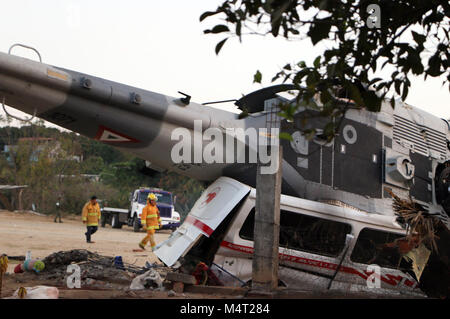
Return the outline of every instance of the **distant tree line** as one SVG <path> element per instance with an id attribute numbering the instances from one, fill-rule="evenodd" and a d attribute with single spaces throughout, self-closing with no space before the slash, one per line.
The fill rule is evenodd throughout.
<path id="1" fill-rule="evenodd" d="M 174 173 L 160 173 L 151 171 L 145 167 L 145 161 L 128 153 L 122 152 L 110 146 L 74 133 L 44 126 L 44 122 L 39 120 L 31 124 L 25 124 L 20 127 L 6 125 L 0 128 L 0 184 L 19 185 L 29 186 L 23 191 L 20 204 L 22 209 L 30 209 L 34 207 L 41 213 L 50 214 L 55 213 L 57 197 L 62 197 L 62 210 L 67 213 L 79 214 L 84 204 L 92 194 L 106 201 L 109 206 L 127 208 L 129 204 L 129 195 L 136 188 L 141 186 L 158 187 L 174 193 L 177 197 L 175 209 L 184 217 L 188 212 L 202 192 L 203 186 L 200 182 Z M 17 209 L 19 204 L 17 192 L 11 192 L 6 194 Z M 98 181 L 85 175 L 99 175 Z"/>

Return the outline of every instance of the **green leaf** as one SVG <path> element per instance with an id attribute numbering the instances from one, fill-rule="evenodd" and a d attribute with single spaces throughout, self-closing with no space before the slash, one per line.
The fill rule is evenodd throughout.
<path id="1" fill-rule="evenodd" d="M 353 84 L 349 84 L 350 94 L 351 99 L 355 101 L 355 103 L 359 106 L 363 106 L 364 104 L 361 94 L 357 86 Z"/>
<path id="2" fill-rule="evenodd" d="M 274 37 L 278 36 L 280 26 L 283 21 L 283 13 L 285 13 L 285 10 L 288 9 L 289 5 L 290 5 L 290 1 L 281 1 L 280 5 L 277 4 L 277 6 L 275 10 L 271 13 L 271 32 Z M 285 27 L 284 23 L 283 26 Z"/>
<path id="3" fill-rule="evenodd" d="M 206 11 L 208 12 L 204 12 L 200 17 L 199 20 L 200 22 L 204 20 L 206 18 L 213 15 L 217 14 L 217 12 Z"/>
<path id="4" fill-rule="evenodd" d="M 403 86 L 403 92 L 401 97 L 404 102 L 408 94 L 408 87 L 407 83 L 404 83 Z"/>
<path id="5" fill-rule="evenodd" d="M 434 54 L 429 60 L 428 62 L 429 66 L 427 72 L 429 75 L 434 76 L 432 77 L 438 76 L 442 73 L 440 70 L 441 59 L 439 58 L 439 54 Z"/>
<path id="6" fill-rule="evenodd" d="M 215 50 L 216 55 L 218 55 L 224 44 L 228 39 L 229 38 L 225 38 L 216 45 Z"/>
<path id="7" fill-rule="evenodd" d="M 420 45 L 424 45 L 423 44 L 426 40 L 426 36 L 418 33 L 414 31 L 411 31 L 413 36 L 413 38 L 416 43 Z"/>
<path id="8" fill-rule="evenodd" d="M 236 36 L 237 34 L 240 39 L 241 36 L 241 31 L 242 25 L 241 21 L 238 21 L 236 24 Z"/>
<path id="9" fill-rule="evenodd" d="M 323 22 L 321 19 L 322 22 L 312 24 L 307 34 L 311 39 L 311 40 L 314 46 L 315 45 L 320 41 L 323 39 L 327 38 L 331 28 L 331 24 L 327 22 Z"/>
<path id="10" fill-rule="evenodd" d="M 302 80 L 304 76 L 305 77 L 309 72 L 306 70 L 304 69 L 300 71 L 295 74 L 294 78 L 293 83 L 299 84 Z"/>
<path id="11" fill-rule="evenodd" d="M 401 80 L 395 80 L 394 84 L 395 90 L 395 92 L 399 95 L 401 94 L 400 90 L 401 82 L 402 84 Z"/>
<path id="12" fill-rule="evenodd" d="M 369 83 L 369 85 L 371 85 L 382 80 L 381 78 L 376 78 L 372 79 Z"/>
<path id="13" fill-rule="evenodd" d="M 317 56 L 313 63 L 313 64 L 315 68 L 319 68 L 320 66 L 320 64 L 321 56 Z"/>
<path id="14" fill-rule="evenodd" d="M 413 74 L 418 75 L 422 74 L 424 70 L 424 68 L 423 64 L 419 61 L 419 62 L 412 64 L 412 68 L 411 69 Z"/>
<path id="15" fill-rule="evenodd" d="M 254 75 L 254 78 L 253 83 L 261 83 L 262 77 L 262 75 L 260 71 L 258 69 L 257 71 Z"/>
<path id="16" fill-rule="evenodd" d="M 393 96 L 390 100 L 391 107 L 394 109 L 395 107 L 395 99 Z"/>
<path id="17" fill-rule="evenodd" d="M 325 104 L 330 101 L 332 100 L 332 96 L 331 95 L 328 91 L 329 90 L 323 90 L 320 95 L 321 102 L 324 104 Z"/>
<path id="18" fill-rule="evenodd" d="M 291 135 L 292 134 L 290 134 L 286 132 L 282 132 L 279 134 L 279 138 L 281 139 L 290 140 L 288 141 L 293 141 L 293 139 Z"/>
<path id="19" fill-rule="evenodd" d="M 271 21 L 271 32 L 274 37 L 276 37 L 278 36 L 279 30 L 281 23 L 281 19 L 279 19 Z"/>
<path id="20" fill-rule="evenodd" d="M 315 87 L 315 85 L 318 81 L 317 72 L 312 72 L 310 73 L 309 73 L 306 79 L 306 83 L 308 87 Z"/>
<path id="21" fill-rule="evenodd" d="M 242 111 L 238 116 L 238 119 L 242 119 L 245 118 L 249 116 L 249 114 L 247 110 Z"/>
<path id="22" fill-rule="evenodd" d="M 370 111 L 378 112 L 380 110 L 381 106 L 381 98 L 380 98 L 372 91 L 364 91 L 366 92 L 362 92 L 362 99 L 363 97 L 365 107 Z"/>
<path id="23" fill-rule="evenodd" d="M 321 0 L 318 7 L 319 7 L 320 10 L 329 10 L 329 8 L 333 6 L 333 4 L 329 2 L 332 2 L 328 0 Z"/>
<path id="24" fill-rule="evenodd" d="M 216 34 L 224 32 L 226 32 L 230 31 L 228 27 L 225 25 L 217 25 L 212 28 L 214 29 L 209 30 L 205 30 L 204 33 L 206 34 L 211 33 Z"/>
<path id="25" fill-rule="evenodd" d="M 331 141 L 335 133 L 335 126 L 333 122 L 328 122 L 330 123 L 327 123 L 323 130 L 323 135 L 325 135 L 326 136 L 328 141 Z"/>

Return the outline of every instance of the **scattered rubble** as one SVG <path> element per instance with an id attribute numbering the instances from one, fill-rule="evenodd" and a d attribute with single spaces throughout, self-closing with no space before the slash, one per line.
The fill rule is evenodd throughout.
<path id="1" fill-rule="evenodd" d="M 25 260 L 23 264 L 18 264 L 14 269 L 14 273 L 22 273 L 26 271 L 34 271 L 38 273 L 45 269 L 45 265 L 41 260 L 37 259 L 32 259 L 28 260 Z"/>
<path id="2" fill-rule="evenodd" d="M 131 281 L 130 289 L 133 290 L 139 290 L 151 288 L 152 289 L 158 289 L 162 290 L 163 288 L 163 280 L 160 275 L 156 270 L 152 269 L 150 269 L 145 273 L 134 278 L 132 282 Z"/>
<path id="3" fill-rule="evenodd" d="M 100 255 L 84 249 L 75 249 L 68 251 L 61 251 L 53 253 L 42 260 L 45 265 L 45 269 L 39 273 L 29 272 L 14 275 L 16 282 L 22 283 L 39 278 L 40 282 L 57 286 L 58 287 L 67 287 L 67 282 L 72 278 L 73 270 L 68 270 L 68 265 L 75 265 L 79 266 L 80 272 L 81 287 L 85 288 L 98 289 L 137 290 L 141 289 L 164 290 L 163 283 L 169 268 L 156 264 L 146 263 L 145 267 L 139 267 L 123 262 L 121 256 L 109 257 Z"/>
<path id="4" fill-rule="evenodd" d="M 26 257 L 25 259 L 25 256 L 21 255 L 22 256 L 8 256 L 9 261 L 10 260 L 21 261 L 25 261 Z"/>
<path id="5" fill-rule="evenodd" d="M 87 250 L 79 249 L 68 251 L 62 251 L 51 254 L 42 260 L 46 266 L 46 271 L 42 272 L 40 276 L 44 279 L 53 280 L 65 286 L 68 277 L 72 273 L 67 271 L 67 267 L 72 264 L 77 264 L 80 268 L 80 272 L 82 285 L 87 286 L 99 285 L 104 286 L 108 283 L 127 284 L 131 281 L 132 277 L 128 272 L 118 268 L 115 266 L 113 257 L 107 257 L 98 255 Z M 136 266 L 129 270 L 137 271 Z"/>
<path id="6" fill-rule="evenodd" d="M 171 289 L 168 293 L 168 297 L 175 297 L 176 295 L 176 293 L 172 290 Z"/>
<path id="7" fill-rule="evenodd" d="M 172 272 L 168 272 L 166 278 L 167 281 L 172 282 L 172 286 L 171 287 L 173 292 L 182 294 L 186 285 L 193 285 L 197 284 L 197 280 L 194 276 L 182 273 Z"/>

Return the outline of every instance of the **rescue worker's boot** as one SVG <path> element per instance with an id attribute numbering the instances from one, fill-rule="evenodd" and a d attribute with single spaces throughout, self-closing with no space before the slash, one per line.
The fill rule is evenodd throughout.
<path id="1" fill-rule="evenodd" d="M 144 250 L 145 250 L 145 246 L 141 243 L 139 243 L 139 247 Z"/>
<path id="2" fill-rule="evenodd" d="M 85 234 L 86 238 L 86 242 L 89 243 L 96 243 L 93 241 L 91 241 L 91 234 L 87 232 Z"/>

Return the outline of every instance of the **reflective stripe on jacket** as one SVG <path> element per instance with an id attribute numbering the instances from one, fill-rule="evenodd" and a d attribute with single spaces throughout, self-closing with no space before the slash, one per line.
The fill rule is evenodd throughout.
<path id="1" fill-rule="evenodd" d="M 87 226 L 98 226 L 98 222 L 101 216 L 100 208 L 98 204 L 92 205 L 90 201 L 84 205 L 82 212 L 82 220 L 87 222 Z"/>
<path id="2" fill-rule="evenodd" d="M 141 223 L 145 229 L 159 229 L 159 225 L 161 222 L 161 220 L 157 206 L 152 206 L 151 204 L 147 204 L 143 209 L 142 211 L 141 218 Z"/>

